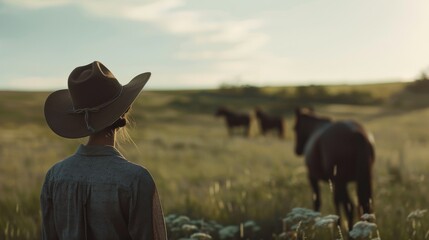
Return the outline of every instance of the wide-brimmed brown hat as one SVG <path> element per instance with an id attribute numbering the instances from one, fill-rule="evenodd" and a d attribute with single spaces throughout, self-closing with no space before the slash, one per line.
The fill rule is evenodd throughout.
<path id="1" fill-rule="evenodd" d="M 104 129 L 112 124 L 126 112 L 141 91 L 151 76 L 149 72 L 143 73 L 135 77 L 127 85 L 121 85 L 112 73 L 101 63 L 96 61 L 87 65 L 75 68 L 71 73 L 68 79 L 68 89 L 60 90 L 51 93 L 46 100 L 44 110 L 46 120 L 50 128 L 57 134 L 66 138 L 78 138 L 85 137 Z"/>

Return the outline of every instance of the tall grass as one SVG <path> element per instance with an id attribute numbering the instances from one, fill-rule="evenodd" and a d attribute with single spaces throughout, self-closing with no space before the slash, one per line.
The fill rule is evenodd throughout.
<path id="1" fill-rule="evenodd" d="M 292 109 L 285 109 L 281 112 L 287 120 L 286 140 L 280 140 L 274 136 L 263 137 L 256 135 L 250 138 L 228 137 L 223 121 L 214 117 L 212 111 L 218 106 L 219 102 L 202 94 L 199 98 L 204 109 L 187 94 L 178 92 L 149 92 L 143 94 L 135 103 L 131 114 L 136 125 L 130 132 L 135 144 L 123 144 L 123 153 L 129 160 L 146 166 L 155 178 L 166 214 L 186 215 L 194 219 L 214 220 L 224 225 L 238 225 L 252 219 L 261 227 L 260 238 L 271 239 L 273 233 L 282 233 L 282 219 L 295 207 L 311 208 L 311 193 L 302 159 L 293 154 L 293 122 Z M 429 157 L 429 130 L 426 126 L 429 115 L 429 109 L 421 109 L 412 111 L 387 109 L 382 106 L 355 106 L 330 104 L 318 107 L 319 113 L 339 118 L 353 118 L 359 120 L 374 134 L 376 141 L 376 160 L 374 172 L 374 198 L 378 229 L 382 239 L 409 239 L 408 215 L 415 209 L 428 209 Z M 2 115 L 0 142 L 0 239 L 39 239 L 40 225 L 40 214 L 38 196 L 45 173 L 51 165 L 74 152 L 77 146 L 86 140 L 66 140 L 54 135 L 44 124 L 42 110 L 45 93 L 15 93 L 13 101 L 5 100 L 0 108 Z M 332 194 L 325 183 L 322 187 L 322 215 L 334 213 Z M 255 103 L 235 98 L 231 106 L 242 111 L 250 111 Z M 424 218 L 421 226 L 428 226 L 428 219 Z M 11 97 L 2 93 L 0 99 Z M 268 99 L 263 106 L 270 107 Z M 31 101 L 33 95 L 37 101 Z"/>

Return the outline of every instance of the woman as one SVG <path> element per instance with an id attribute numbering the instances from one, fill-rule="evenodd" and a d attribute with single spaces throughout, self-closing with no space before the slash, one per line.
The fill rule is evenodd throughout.
<path id="1" fill-rule="evenodd" d="M 47 173 L 41 194 L 41 203 L 43 223 L 42 230 L 43 239 L 121 239 L 162 240 L 166 239 L 166 233 L 163 215 L 155 184 L 150 174 L 145 168 L 127 161 L 115 147 L 115 138 L 117 130 L 127 125 L 126 113 L 150 77 L 150 73 L 144 73 L 137 76 L 127 84 L 122 86 L 113 75 L 102 63 L 96 61 L 90 64 L 76 68 L 71 73 L 68 80 L 68 89 L 56 91 L 49 95 L 45 103 L 45 118 L 50 128 L 58 135 L 67 138 L 79 138 L 89 136 L 87 144 L 79 147 L 75 154 L 54 165 Z"/>

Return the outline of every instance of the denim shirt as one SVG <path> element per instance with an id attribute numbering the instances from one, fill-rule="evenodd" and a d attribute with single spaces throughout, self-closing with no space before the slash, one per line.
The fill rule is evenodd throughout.
<path id="1" fill-rule="evenodd" d="M 155 239 L 166 240 L 166 233 L 162 210 L 153 178 L 145 168 L 127 161 L 113 146 L 87 146 L 81 145 L 75 154 L 56 164 L 47 172 L 41 193 L 42 223 L 42 239 L 98 239 L 102 240 L 115 239 L 133 239 L 148 240 Z"/>

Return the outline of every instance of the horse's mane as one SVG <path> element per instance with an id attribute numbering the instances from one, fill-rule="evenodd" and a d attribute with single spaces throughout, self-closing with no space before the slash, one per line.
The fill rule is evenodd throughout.
<path id="1" fill-rule="evenodd" d="M 230 112 L 231 111 L 228 107 L 222 106 L 220 106 L 220 108 L 219 106 L 217 110 L 220 111 L 226 111 Z"/>
<path id="2" fill-rule="evenodd" d="M 254 112 L 257 117 L 264 117 L 268 116 L 266 112 L 265 113 L 262 109 L 258 108 L 256 108 L 255 107 Z"/>
<path id="3" fill-rule="evenodd" d="M 300 117 L 304 117 L 309 119 L 321 121 L 331 122 L 334 120 L 330 117 L 322 116 L 315 113 L 313 109 L 311 108 L 297 108 L 296 111 Z"/>
<path id="4" fill-rule="evenodd" d="M 250 115 L 246 113 L 238 112 L 234 111 L 227 107 L 222 106 L 217 109 L 217 114 L 223 115 L 229 117 L 250 117 Z"/>

